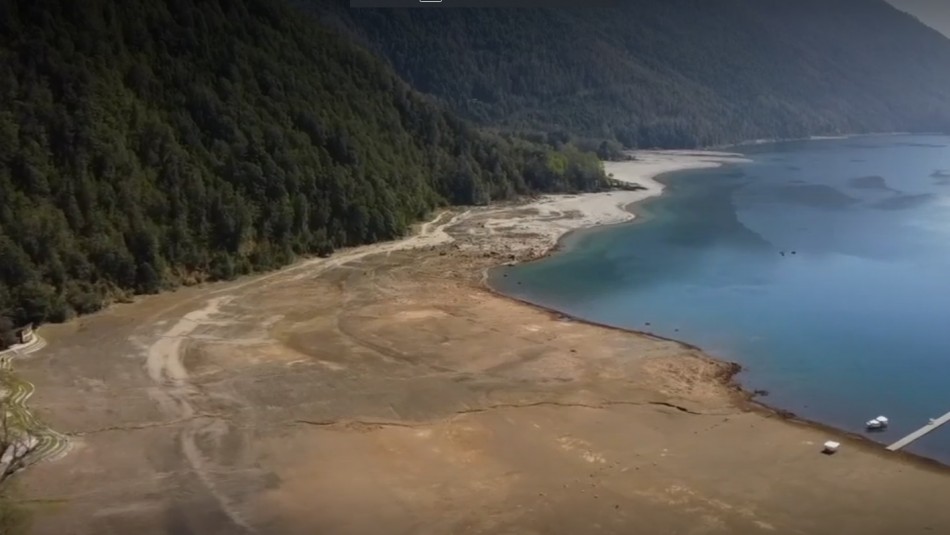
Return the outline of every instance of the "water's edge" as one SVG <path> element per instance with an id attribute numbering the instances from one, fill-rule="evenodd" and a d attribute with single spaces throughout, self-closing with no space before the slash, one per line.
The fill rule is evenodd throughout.
<path id="1" fill-rule="evenodd" d="M 910 451 L 888 451 L 886 446 L 864 435 L 800 416 L 793 412 L 764 402 L 761 397 L 744 387 L 737 377 L 744 369 L 741 364 L 712 356 L 700 347 L 678 339 L 662 336 L 651 332 L 594 321 L 508 294 L 492 285 L 491 272 L 511 266 L 511 262 L 482 269 L 481 288 L 492 295 L 545 312 L 554 320 L 569 320 L 598 327 L 629 333 L 659 341 L 672 342 L 685 349 L 698 352 L 701 357 L 720 366 L 722 372 L 716 376 L 720 384 L 732 392 L 734 405 L 741 410 L 759 413 L 767 417 L 777 417 L 793 425 L 803 425 L 849 438 L 861 447 L 879 454 L 884 458 L 901 460 L 944 473 L 950 474 L 950 464 Z M 690 170 L 680 170 L 662 173 L 651 178 L 664 186 L 659 194 L 626 205 L 622 208 L 633 215 L 633 219 L 616 223 L 604 224 L 570 230 L 559 236 L 555 244 L 542 255 L 516 264 L 523 265 L 546 260 L 552 256 L 566 252 L 570 247 L 569 241 L 581 234 L 594 233 L 617 227 L 642 223 L 647 216 L 638 208 L 667 194 L 671 176 Z M 728 168 L 731 164 L 723 164 L 720 168 Z M 738 148 L 742 145 L 733 145 L 729 147 Z M 864 137 L 860 135 L 846 137 Z"/>

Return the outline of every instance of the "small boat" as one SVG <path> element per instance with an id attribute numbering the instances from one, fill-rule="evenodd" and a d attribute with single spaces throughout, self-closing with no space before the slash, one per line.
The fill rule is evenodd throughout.
<path id="1" fill-rule="evenodd" d="M 833 441 L 826 441 L 823 445 L 823 453 L 830 455 L 836 453 L 839 447 L 840 447 L 840 443 Z"/>
<path id="2" fill-rule="evenodd" d="M 889 422 L 887 418 L 883 416 L 878 417 L 873 419 L 866 422 L 867 429 L 872 430 L 880 430 L 886 428 Z"/>

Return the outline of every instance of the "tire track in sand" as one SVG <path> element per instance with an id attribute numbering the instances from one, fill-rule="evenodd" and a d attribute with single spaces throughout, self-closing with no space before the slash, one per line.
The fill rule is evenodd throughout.
<path id="1" fill-rule="evenodd" d="M 215 324 L 214 317 L 220 315 L 222 307 L 232 300 L 234 296 L 223 296 L 209 299 L 202 308 L 187 313 L 159 337 L 147 349 L 146 369 L 150 378 L 158 384 L 148 392 L 170 418 L 189 419 L 194 417 L 196 411 L 189 398 L 198 392 L 187 383 L 188 373 L 183 361 L 184 351 L 188 337 L 202 326 Z M 198 434 L 209 426 L 218 424 L 220 420 L 210 418 L 193 420 L 184 425 L 179 434 L 179 446 L 183 457 L 210 495 L 214 498 L 222 512 L 239 528 L 245 531 L 254 531 L 249 524 L 245 521 L 227 496 L 218 490 L 207 469 L 206 464 L 196 440 Z"/>
<path id="2" fill-rule="evenodd" d="M 52 461 L 60 459 L 68 453 L 71 443 L 66 436 L 48 427 L 36 417 L 26 404 L 35 391 L 35 386 L 31 383 L 16 376 L 12 371 L 9 360 L 5 359 L 0 364 L 0 397 L 4 401 L 3 408 L 7 413 L 13 427 L 22 431 L 29 442 L 37 447 L 28 457 L 27 466 L 42 461 Z M 7 452 L 0 452 L 0 465 L 9 462 Z"/>
<path id="3" fill-rule="evenodd" d="M 0 404 L 7 413 L 14 427 L 24 433 L 27 438 L 36 448 L 29 456 L 28 465 L 44 461 L 54 461 L 62 458 L 68 453 L 72 445 L 68 437 L 52 429 L 39 420 L 26 404 L 35 391 L 35 387 L 32 383 L 21 378 L 13 372 L 13 358 L 22 358 L 41 349 L 46 346 L 46 341 L 37 335 L 32 343 L 19 346 L 0 352 Z M 0 465 L 9 461 L 8 452 L 0 452 Z"/>
<path id="4" fill-rule="evenodd" d="M 179 445 L 183 457 L 211 496 L 215 499 L 221 510 L 237 528 L 249 533 L 255 531 L 243 518 L 228 496 L 218 490 L 210 474 L 196 439 L 200 432 L 227 422 L 212 418 L 194 418 L 197 412 L 189 397 L 201 395 L 188 381 L 188 372 L 183 360 L 188 339 L 201 327 L 228 324 L 214 318 L 221 315 L 221 309 L 235 299 L 235 292 L 245 288 L 261 288 L 277 283 L 290 282 L 317 275 L 371 255 L 421 247 L 433 246 L 454 241 L 445 230 L 468 215 L 470 211 L 460 213 L 442 212 L 431 220 L 422 224 L 418 233 L 401 240 L 360 247 L 341 252 L 330 258 L 314 258 L 273 273 L 256 277 L 248 281 L 212 291 L 208 295 L 225 294 L 207 299 L 202 307 L 186 313 L 170 328 L 161 333 L 147 348 L 145 368 L 149 376 L 157 385 L 149 390 L 149 394 L 169 417 L 179 420 L 193 419 L 180 430 Z"/>

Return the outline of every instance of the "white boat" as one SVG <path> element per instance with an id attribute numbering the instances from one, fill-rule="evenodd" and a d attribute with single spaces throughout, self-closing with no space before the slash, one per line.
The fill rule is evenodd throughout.
<path id="1" fill-rule="evenodd" d="M 840 443 L 833 441 L 826 441 L 823 446 L 823 452 L 827 454 L 832 454 L 836 452 L 840 446 Z"/>
<path id="2" fill-rule="evenodd" d="M 880 416 L 866 422 L 867 429 L 872 430 L 878 430 L 886 428 L 889 422 L 888 418 L 884 416 Z"/>

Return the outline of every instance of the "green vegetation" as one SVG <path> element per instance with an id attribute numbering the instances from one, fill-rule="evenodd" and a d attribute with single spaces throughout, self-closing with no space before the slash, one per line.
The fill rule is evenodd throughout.
<path id="1" fill-rule="evenodd" d="M 440 204 L 478 204 L 533 191 L 577 191 L 601 188 L 605 177 L 596 156 L 564 144 L 542 145 L 523 139 L 477 131 L 438 104 L 418 94 L 368 52 L 278 2 L 267 0 L 125 0 L 21 0 L 0 3 L 0 315 L 17 324 L 58 320 L 99 309 L 111 299 L 208 279 L 222 279 L 286 264 L 299 255 L 330 253 L 335 248 L 397 237 Z M 11 323 L 0 321 L 6 343 Z"/>
<path id="2" fill-rule="evenodd" d="M 300 4 L 320 9 L 326 19 L 385 57 L 405 80 L 421 91 L 438 96 L 468 118 L 511 130 L 562 131 L 596 139 L 615 139 L 630 147 L 685 147 L 708 146 L 761 138 L 788 138 L 841 133 L 950 130 L 950 40 L 880 0 L 625 0 L 625 8 L 561 10 L 524 9 L 348 10 L 339 2 L 296 0 Z"/>
<path id="3" fill-rule="evenodd" d="M 30 525 L 30 513 L 16 502 L 15 477 L 20 471 L 42 459 L 44 452 L 52 452 L 58 448 L 50 447 L 56 444 L 60 448 L 65 447 L 65 438 L 45 428 L 22 403 L 32 386 L 17 378 L 10 369 L 8 361 L 0 361 L 0 534 L 13 535 L 27 532 Z"/>
<path id="4" fill-rule="evenodd" d="M 8 489 L 4 489 L 0 491 L 0 534 L 7 535 L 16 535 L 28 533 L 31 525 L 31 520 L 29 512 L 24 508 L 18 504 L 12 495 L 12 491 Z"/>
<path id="5" fill-rule="evenodd" d="M 0 316 L 0 349 L 5 348 L 17 343 L 17 337 L 15 331 L 15 326 L 12 320 L 8 317 Z"/>

